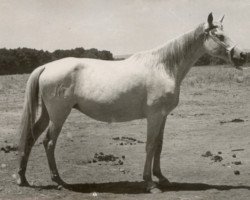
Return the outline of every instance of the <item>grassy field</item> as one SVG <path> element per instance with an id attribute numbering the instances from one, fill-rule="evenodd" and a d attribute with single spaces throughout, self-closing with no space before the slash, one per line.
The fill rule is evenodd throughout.
<path id="1" fill-rule="evenodd" d="M 244 75 L 232 67 L 222 66 L 214 66 L 210 67 L 193 67 L 184 81 L 182 86 L 179 106 L 169 116 L 166 125 L 162 158 L 162 171 L 174 185 L 169 188 L 164 188 L 164 192 L 153 197 L 155 199 L 238 199 L 248 199 L 250 195 L 250 157 L 250 120 L 250 68 L 244 68 Z M 152 199 L 151 194 L 145 194 L 142 173 L 145 157 L 146 125 L 145 120 L 137 120 L 132 122 L 108 124 L 95 121 L 73 110 L 66 122 L 58 141 L 56 152 L 56 158 L 60 174 L 64 180 L 72 185 L 71 189 L 60 189 L 51 181 L 44 149 L 42 143 L 43 135 L 38 141 L 33 149 L 27 171 L 27 178 L 33 186 L 29 188 L 18 187 L 15 183 L 15 174 L 17 170 L 17 153 L 14 149 L 7 152 L 3 151 L 9 146 L 16 146 L 19 138 L 18 132 L 26 82 L 29 75 L 0 76 L 0 124 L 1 128 L 0 143 L 0 199 L 74 199 Z M 92 162 L 96 155 L 101 153 L 118 157 L 123 163 L 105 162 L 100 161 Z M 213 155 L 207 157 L 201 156 L 209 150 Z M 98 197 L 92 196 L 95 191 Z M 234 173 L 239 170 L 239 175 Z M 222 159 L 217 160 L 219 155 Z"/>

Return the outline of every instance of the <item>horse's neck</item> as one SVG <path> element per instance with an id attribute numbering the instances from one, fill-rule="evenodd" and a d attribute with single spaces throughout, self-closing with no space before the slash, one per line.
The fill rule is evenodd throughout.
<path id="1" fill-rule="evenodd" d="M 181 86 L 180 85 L 182 81 L 188 72 L 189 70 L 195 63 L 205 52 L 203 48 L 204 35 L 203 32 L 203 27 L 201 24 L 198 28 L 181 36 L 178 38 L 170 42 L 166 45 L 159 49 L 158 52 L 161 52 L 161 56 L 162 56 L 161 60 L 164 65 L 167 72 L 168 73 L 175 79 L 177 85 Z"/>

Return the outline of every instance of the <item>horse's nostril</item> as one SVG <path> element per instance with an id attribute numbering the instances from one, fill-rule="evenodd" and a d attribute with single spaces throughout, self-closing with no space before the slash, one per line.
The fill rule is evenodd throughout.
<path id="1" fill-rule="evenodd" d="M 246 60 L 247 56 L 248 55 L 244 52 L 241 52 L 240 55 L 241 58 L 245 60 Z"/>

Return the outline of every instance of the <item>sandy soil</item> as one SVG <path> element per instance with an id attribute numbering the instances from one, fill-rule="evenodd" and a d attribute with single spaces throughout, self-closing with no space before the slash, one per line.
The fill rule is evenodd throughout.
<path id="1" fill-rule="evenodd" d="M 59 188 L 51 181 L 46 156 L 42 144 L 43 134 L 39 139 L 32 151 L 27 171 L 27 179 L 33 185 L 29 187 L 19 187 L 15 182 L 15 176 L 17 169 L 17 152 L 15 148 L 19 138 L 18 129 L 22 108 L 25 84 L 28 75 L 0 76 L 0 149 L 0 199 L 133 199 L 178 199 L 182 200 L 219 199 L 250 199 L 250 193 L 250 93 L 250 69 L 246 70 L 247 74 L 243 83 L 237 83 L 234 76 L 235 70 L 231 69 L 220 70 L 197 68 L 191 71 L 183 86 L 179 105 L 168 118 L 165 131 L 163 151 L 161 159 L 163 172 L 173 184 L 170 188 L 163 188 L 164 193 L 155 195 L 145 193 L 142 177 L 145 156 L 146 124 L 145 120 L 140 120 L 124 123 L 108 124 L 95 121 L 74 110 L 64 126 L 59 138 L 56 150 L 56 159 L 61 177 L 70 184 L 68 188 Z M 220 72 L 220 77 L 227 76 L 231 80 L 222 80 L 213 78 Z"/>

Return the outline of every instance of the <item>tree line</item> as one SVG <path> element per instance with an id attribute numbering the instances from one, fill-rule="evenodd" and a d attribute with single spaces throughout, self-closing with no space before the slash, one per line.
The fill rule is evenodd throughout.
<path id="1" fill-rule="evenodd" d="M 4 48 L 0 49 L 0 75 L 11 74 L 16 74 L 29 73 L 33 71 L 37 67 L 52 61 L 67 57 L 90 58 L 100 59 L 107 60 L 114 60 L 113 55 L 110 51 L 103 50 L 101 51 L 94 48 L 90 49 L 85 49 L 83 47 L 67 50 L 56 50 L 53 52 L 46 51 L 27 48 L 8 49 Z M 216 65 L 226 64 L 222 59 L 216 58 L 209 55 L 205 54 L 196 62 L 195 66 Z M 250 51 L 247 54 L 247 61 L 250 62 Z"/>
<path id="2" fill-rule="evenodd" d="M 11 74 L 16 74 L 29 73 L 33 71 L 37 67 L 52 61 L 67 57 L 90 58 L 100 59 L 107 60 L 113 60 L 113 54 L 109 51 L 104 50 L 100 51 L 94 48 L 90 49 L 78 48 L 67 50 L 56 50 L 53 52 L 46 51 L 33 49 L 29 48 L 24 48 L 10 49 L 2 48 L 0 51 L 0 75 Z"/>

